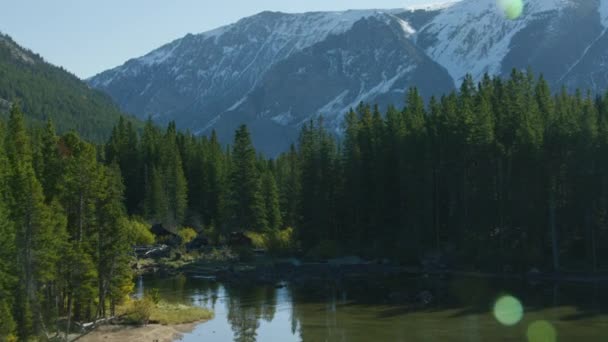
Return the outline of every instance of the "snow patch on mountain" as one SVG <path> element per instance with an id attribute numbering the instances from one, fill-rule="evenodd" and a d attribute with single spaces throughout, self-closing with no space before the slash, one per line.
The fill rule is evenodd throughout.
<path id="1" fill-rule="evenodd" d="M 241 29 L 243 25 L 247 26 L 257 22 L 256 18 L 266 15 L 273 15 L 272 19 L 268 20 L 265 29 L 268 34 L 265 38 L 265 42 L 277 42 L 285 44 L 289 41 L 293 42 L 292 50 L 298 51 L 308 47 L 326 39 L 328 35 L 334 35 L 343 33 L 349 30 L 358 21 L 364 18 L 375 16 L 380 17 L 384 16 L 386 11 L 378 10 L 354 10 L 330 12 L 309 12 L 305 13 L 289 14 L 278 12 L 263 12 L 255 16 L 243 19 L 235 24 L 229 25 L 222 28 L 201 34 L 201 36 L 208 37 L 216 37 L 216 41 L 226 34 Z M 273 44 L 273 48 L 279 52 L 280 46 Z M 252 42 L 257 42 L 257 37 L 250 37 Z"/>
<path id="2" fill-rule="evenodd" d="M 146 55 L 138 59 L 140 62 L 147 66 L 149 66 L 163 63 L 164 62 L 173 56 L 174 52 L 181 44 L 182 40 L 168 44 L 158 49 L 153 51 Z"/>
<path id="3" fill-rule="evenodd" d="M 602 24 L 605 28 L 608 28 L 608 0 L 600 0 L 600 3 L 598 11 L 599 11 Z"/>
<path id="4" fill-rule="evenodd" d="M 231 106 L 231 107 L 226 110 L 228 111 L 232 111 L 236 110 L 239 106 L 247 100 L 247 96 L 245 96 L 242 98 Z"/>
<path id="5" fill-rule="evenodd" d="M 91 86 L 102 88 L 110 88 L 114 82 L 152 72 L 151 68 L 160 65 L 170 65 L 170 76 L 178 83 L 195 81 L 200 89 L 199 100 L 207 95 L 207 89 L 235 82 L 248 85 L 249 89 L 254 89 L 264 73 L 277 63 L 296 53 L 324 40 L 329 36 L 347 32 L 361 19 L 373 17 L 386 22 L 399 19 L 391 14 L 397 10 L 352 10 L 337 12 L 314 12 L 291 14 L 276 12 L 263 12 L 217 29 L 196 35 L 190 35 L 165 45 L 143 56 L 130 61 L 121 66 L 89 79 Z M 219 60 L 209 60 L 202 62 L 197 58 L 204 51 L 197 51 L 199 43 L 207 50 L 212 50 L 216 47 L 221 47 L 222 51 Z M 402 26 L 407 36 L 416 32 L 405 21 Z M 245 60 L 249 62 L 239 67 L 238 64 Z M 183 88 L 183 94 L 190 89 Z M 245 37 L 244 41 L 239 37 Z"/>
<path id="6" fill-rule="evenodd" d="M 320 115 L 326 115 L 334 113 L 338 113 L 342 110 L 344 109 L 344 98 L 348 95 L 350 91 L 348 90 L 344 90 L 344 91 L 322 107 L 317 110 L 317 114 Z"/>
<path id="7" fill-rule="evenodd" d="M 544 12 L 561 9 L 566 6 L 570 6 L 575 4 L 577 0 L 524 0 L 525 6 L 524 15 L 534 15 L 539 13 Z"/>
<path id="8" fill-rule="evenodd" d="M 217 115 L 208 122 L 203 128 L 199 130 L 194 132 L 195 135 L 199 135 L 205 132 L 211 128 L 218 122 L 221 117 L 221 115 Z"/>
<path id="9" fill-rule="evenodd" d="M 495 0 L 479 0 L 475 1 L 462 1 L 447 7 L 429 23 L 420 30 L 426 35 L 435 37 L 436 44 L 429 46 L 426 51 L 430 57 L 445 67 L 458 84 L 466 74 L 470 74 L 476 79 L 480 79 L 484 73 L 496 74 L 500 73 L 502 61 L 509 51 L 512 38 L 540 13 L 557 10 L 574 3 L 570 0 L 535 0 L 526 2 L 523 16 L 515 20 L 510 20 L 504 17 Z"/>
<path id="10" fill-rule="evenodd" d="M 394 84 L 400 79 L 415 69 L 415 66 L 409 66 L 405 67 L 399 67 L 399 68 L 393 77 L 389 78 L 386 73 L 382 73 L 382 79 L 379 83 L 374 85 L 370 88 L 362 81 L 359 93 L 354 99 L 347 103 L 343 102 L 350 91 L 346 90 L 341 93 L 335 98 L 324 106 L 317 110 L 316 117 L 331 114 L 330 123 L 332 123 L 336 133 L 341 133 L 342 129 L 341 125 L 339 124 L 350 109 L 355 108 L 360 102 L 368 102 L 376 96 L 381 94 L 385 94 L 389 92 L 394 88 Z M 309 117 L 298 124 L 298 126 L 310 120 Z"/>
<path id="11" fill-rule="evenodd" d="M 290 108 L 288 111 L 277 115 L 273 117 L 272 118 L 271 120 L 278 124 L 285 126 L 289 125 L 293 120 L 294 118 L 292 114 L 292 110 Z"/>
<path id="12" fill-rule="evenodd" d="M 452 0 L 454 1 L 436 2 L 435 3 L 419 4 L 411 5 L 404 7 L 405 10 L 412 11 L 420 10 L 431 11 L 443 10 L 444 9 L 452 6 L 456 4 L 461 1 L 469 1 L 467 0 Z"/>
<path id="13" fill-rule="evenodd" d="M 583 60 L 586 56 L 589 51 L 608 31 L 608 0 L 600 0 L 600 3 L 598 9 L 600 16 L 601 23 L 604 28 L 600 34 L 589 44 L 585 48 L 579 57 L 558 80 L 558 82 L 562 82 Z M 590 81 L 593 81 L 592 77 Z"/>
<path id="14" fill-rule="evenodd" d="M 415 34 L 416 32 L 416 30 L 407 22 L 399 18 L 396 18 L 401 27 L 406 35 L 406 37 L 409 37 Z"/>
<path id="15" fill-rule="evenodd" d="M 218 37 L 225 33 L 227 31 L 231 29 L 235 24 L 231 24 L 223 26 L 203 33 L 200 35 L 203 36 L 207 38 Z"/>

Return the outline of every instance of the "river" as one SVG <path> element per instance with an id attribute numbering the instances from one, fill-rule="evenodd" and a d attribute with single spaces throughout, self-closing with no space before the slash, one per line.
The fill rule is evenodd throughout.
<path id="1" fill-rule="evenodd" d="M 538 342 L 571 341 L 581 342 L 608 341 L 608 285 L 598 283 L 534 283 L 470 277 L 395 277 L 383 279 L 354 279 L 338 283 L 316 282 L 294 284 L 282 283 L 276 285 L 224 284 L 210 280 L 181 277 L 169 278 L 143 277 L 137 282 L 140 295 L 146 289 L 156 288 L 164 300 L 203 306 L 214 310 L 215 318 L 196 327 L 194 331 L 183 336 L 182 341 L 277 341 L 281 342 L 298 341 L 527 341 Z M 496 301 L 508 303 L 506 309 L 499 306 Z M 519 312 L 517 306 L 512 303 L 521 304 Z M 508 319 L 499 321 L 506 314 Z M 509 301 L 497 301 L 508 297 Z"/>

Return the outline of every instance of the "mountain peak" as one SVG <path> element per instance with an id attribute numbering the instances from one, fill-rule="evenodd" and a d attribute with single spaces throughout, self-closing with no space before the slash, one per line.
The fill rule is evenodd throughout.
<path id="1" fill-rule="evenodd" d="M 238 123 L 248 123 L 259 148 L 274 154 L 294 140 L 302 123 L 323 115 L 327 127 L 339 133 L 344 113 L 361 102 L 402 105 L 405 90 L 416 85 L 424 96 L 439 95 L 452 90 L 468 73 L 478 80 L 486 73 L 493 75 L 508 75 L 512 68 L 524 69 L 530 66 L 555 86 L 602 88 L 608 86 L 608 67 L 604 57 L 608 48 L 608 0 L 526 0 L 522 14 L 513 20 L 506 18 L 495 0 L 466 0 L 387 10 L 377 9 L 329 12 L 286 13 L 265 11 L 214 30 L 178 39 L 147 54 L 92 78 L 90 84 L 109 93 L 125 110 L 143 117 L 151 115 L 158 121 L 176 120 L 177 124 L 202 134 L 214 129 L 227 141 Z"/>

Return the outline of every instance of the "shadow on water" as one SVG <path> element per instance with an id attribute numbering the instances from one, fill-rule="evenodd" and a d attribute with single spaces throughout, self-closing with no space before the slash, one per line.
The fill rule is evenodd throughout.
<path id="1" fill-rule="evenodd" d="M 184 336 L 182 341 L 306 341 L 329 340 L 352 341 L 387 340 L 454 341 L 525 340 L 525 327 L 539 320 L 551 322 L 558 332 L 561 341 L 604 341 L 608 330 L 608 288 L 603 284 L 541 283 L 531 284 L 524 281 L 459 277 L 410 277 L 363 278 L 329 282 L 286 284 L 280 286 L 247 284 L 222 284 L 211 281 L 180 277 L 164 279 L 144 278 L 143 283 L 144 288 L 157 288 L 161 296 L 169 301 L 186 303 L 208 307 L 215 311 L 216 317 L 211 321 L 200 325 L 191 333 Z M 523 305 L 526 313 L 516 327 L 501 326 L 493 316 L 493 306 L 496 299 L 506 294 L 516 297 Z"/>

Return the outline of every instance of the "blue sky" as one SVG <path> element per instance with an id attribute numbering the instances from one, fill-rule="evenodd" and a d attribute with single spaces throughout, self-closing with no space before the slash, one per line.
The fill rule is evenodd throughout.
<path id="1" fill-rule="evenodd" d="M 236 21 L 241 18 L 266 10 L 289 12 L 320 11 L 368 8 L 398 8 L 410 5 L 444 2 L 437 0 L 234 0 L 41 0 L 11 0 L 4 3 L 0 12 L 0 31 L 11 36 L 20 44 L 38 53 L 51 63 L 61 66 L 84 79 L 104 70 L 121 64 L 131 58 L 140 56 L 170 41 L 190 33 L 199 33 Z"/>

